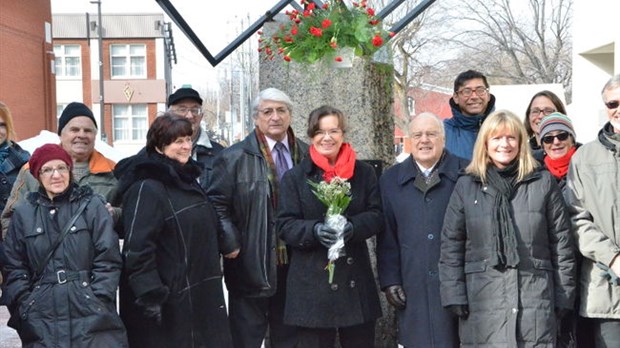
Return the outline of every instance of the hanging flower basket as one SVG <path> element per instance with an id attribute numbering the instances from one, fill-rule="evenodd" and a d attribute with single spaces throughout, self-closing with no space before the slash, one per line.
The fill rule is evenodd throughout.
<path id="1" fill-rule="evenodd" d="M 394 34 L 382 29 L 380 18 L 376 17 L 374 9 L 368 7 L 366 1 L 352 2 L 349 7 L 343 0 L 327 0 L 322 7 L 317 7 L 315 3 L 308 0 L 301 0 L 304 11 L 293 10 L 285 12 L 291 21 L 280 26 L 275 34 L 267 37 L 260 31 L 259 50 L 265 59 L 282 59 L 287 62 L 294 61 L 302 63 L 311 64 L 328 56 L 333 62 L 341 62 L 346 59 L 336 51 L 341 48 L 351 48 L 356 56 L 372 56 Z"/>

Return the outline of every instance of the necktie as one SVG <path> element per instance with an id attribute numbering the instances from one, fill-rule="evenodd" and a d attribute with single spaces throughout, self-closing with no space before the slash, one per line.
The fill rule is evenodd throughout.
<path id="1" fill-rule="evenodd" d="M 286 159 L 285 154 L 286 149 L 283 143 L 279 142 L 277 142 L 274 147 L 275 151 L 275 156 L 274 161 L 276 168 L 278 179 L 278 181 L 282 178 L 283 174 L 289 169 L 288 166 Z"/>

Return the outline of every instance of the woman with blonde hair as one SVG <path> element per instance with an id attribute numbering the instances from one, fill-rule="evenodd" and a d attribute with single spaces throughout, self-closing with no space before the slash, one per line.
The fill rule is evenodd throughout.
<path id="1" fill-rule="evenodd" d="M 569 218 L 556 180 L 546 171 L 537 171 L 537 164 L 530 152 L 527 135 L 521 120 L 510 111 L 500 110 L 488 116 L 482 126 L 475 144 L 473 157 L 464 175 L 458 180 L 446 212 L 441 239 L 441 250 L 439 270 L 442 305 L 459 317 L 461 347 L 522 346 L 556 347 L 556 321 L 573 308 L 575 293 L 575 264 Z"/>
<path id="2" fill-rule="evenodd" d="M 30 159 L 30 153 L 22 149 L 15 141 L 15 134 L 12 116 L 9 108 L 4 103 L 0 101 L 0 211 L 3 210 L 12 188 L 18 173 L 22 166 Z"/>

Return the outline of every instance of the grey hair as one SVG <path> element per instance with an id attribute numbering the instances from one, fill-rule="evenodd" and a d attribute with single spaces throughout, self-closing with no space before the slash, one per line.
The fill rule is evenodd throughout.
<path id="1" fill-rule="evenodd" d="M 292 101 L 288 95 L 282 91 L 278 89 L 274 88 L 268 88 L 259 92 L 258 96 L 254 99 L 251 105 L 252 112 L 252 116 L 255 120 L 259 112 L 258 108 L 261 102 L 266 100 L 284 103 L 289 110 L 289 112 L 292 116 L 293 106 Z"/>
<path id="2" fill-rule="evenodd" d="M 616 74 L 609 79 L 603 88 L 601 94 L 604 94 L 605 92 L 606 91 L 620 87 L 620 74 Z"/>
<path id="3" fill-rule="evenodd" d="M 439 126 L 442 137 L 445 138 L 445 129 L 443 121 L 440 117 L 435 114 L 431 112 L 423 112 L 421 113 L 416 115 L 412 117 L 408 124 L 408 128 L 407 131 L 410 137 L 411 137 L 411 126 L 414 121 L 415 120 L 419 118 L 429 118 L 434 119 Z"/>

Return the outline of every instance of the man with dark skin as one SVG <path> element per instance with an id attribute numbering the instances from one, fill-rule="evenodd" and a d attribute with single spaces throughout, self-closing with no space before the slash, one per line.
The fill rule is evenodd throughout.
<path id="1" fill-rule="evenodd" d="M 495 97 L 489 92 L 489 85 L 486 78 L 482 73 L 472 70 L 468 70 L 458 75 L 454 83 L 454 93 L 449 102 L 451 107 L 453 117 L 444 121 L 446 137 L 446 148 L 453 154 L 459 157 L 471 160 L 474 144 L 481 125 L 484 120 L 495 108 Z"/>

